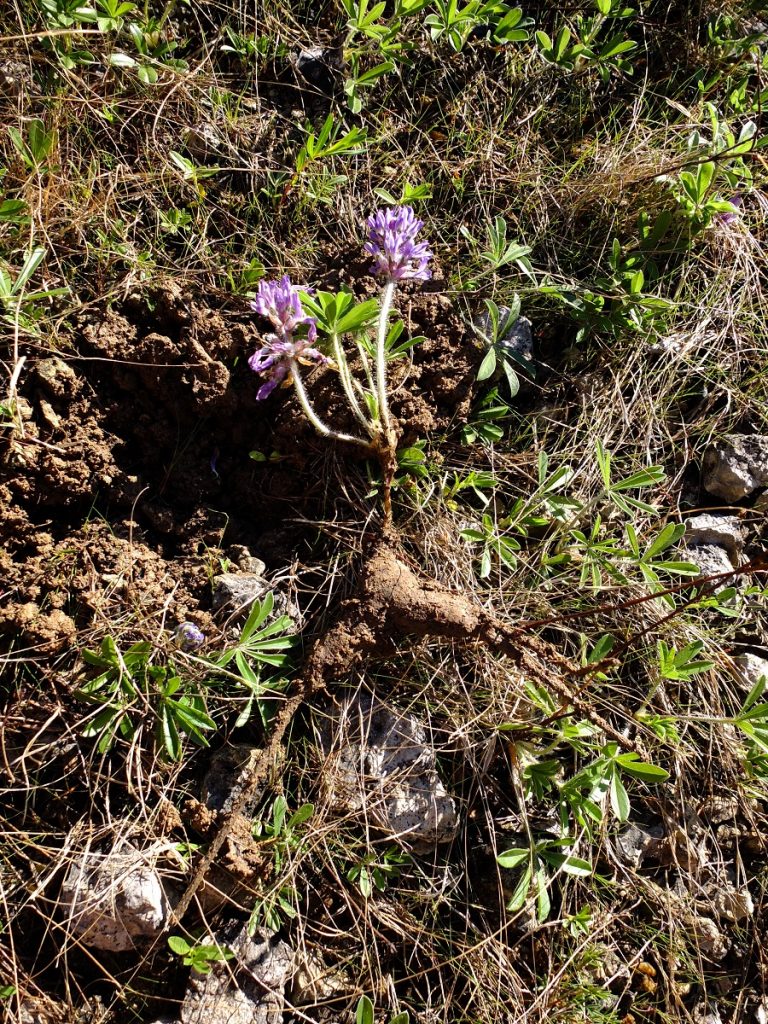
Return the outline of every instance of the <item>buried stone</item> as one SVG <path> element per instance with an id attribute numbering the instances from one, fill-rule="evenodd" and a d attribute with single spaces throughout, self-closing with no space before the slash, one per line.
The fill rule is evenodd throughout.
<path id="1" fill-rule="evenodd" d="M 738 501 L 750 495 L 759 488 L 768 486 L 768 435 L 740 435 L 732 434 L 724 437 L 707 450 L 704 460 L 704 487 L 707 492 L 730 502 Z"/>
<path id="2" fill-rule="evenodd" d="M 73 862 L 62 884 L 60 904 L 66 916 L 67 930 L 73 937 L 94 948 L 116 952 L 132 950 L 143 941 L 157 937 L 164 927 L 169 915 L 168 900 L 154 863 L 160 854 L 172 852 L 170 845 L 161 843 L 143 851 L 125 843 L 104 854 L 91 850 L 85 851 Z"/>
<path id="3" fill-rule="evenodd" d="M 437 772 L 435 748 L 428 743 L 426 729 L 415 717 L 391 708 L 374 698 L 363 696 L 345 703 L 337 720 L 323 723 L 319 730 L 319 745 L 325 757 L 322 779 L 329 803 L 339 812 L 364 812 L 368 820 L 403 845 L 417 849 L 451 841 L 456 835 L 459 822 L 454 800 L 447 792 Z"/>
<path id="4" fill-rule="evenodd" d="M 214 944 L 233 953 L 234 957 L 226 962 L 217 962 L 207 974 L 192 972 L 181 1008 L 180 1024 L 279 1024 L 283 1019 L 284 989 L 294 967 L 294 954 L 288 945 L 269 930 L 257 930 L 253 936 L 249 936 L 247 926 L 238 921 L 232 921 L 222 927 L 211 937 Z"/>

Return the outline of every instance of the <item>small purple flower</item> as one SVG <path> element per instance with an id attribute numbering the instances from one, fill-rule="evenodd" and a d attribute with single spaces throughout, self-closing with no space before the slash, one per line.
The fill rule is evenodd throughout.
<path id="1" fill-rule="evenodd" d="M 715 215 L 716 220 L 723 224 L 731 224 L 737 221 L 739 217 L 738 209 L 742 206 L 742 198 L 740 194 L 736 194 L 728 200 L 732 206 L 736 207 L 736 210 L 732 211 L 725 211 Z"/>
<path id="2" fill-rule="evenodd" d="M 310 339 L 295 339 L 288 335 L 281 339 L 276 333 L 264 336 L 264 346 L 249 359 L 249 365 L 254 372 L 264 375 L 268 375 L 269 379 L 259 390 L 256 395 L 256 400 L 262 400 L 268 397 L 274 389 L 288 377 L 290 372 L 290 361 L 295 358 L 301 362 L 326 362 L 326 357 L 310 344 Z"/>
<path id="3" fill-rule="evenodd" d="M 313 346 L 317 336 L 316 320 L 304 312 L 299 297 L 299 287 L 293 284 L 287 274 L 279 280 L 259 282 L 257 297 L 250 305 L 255 311 L 271 321 L 277 331 L 264 336 L 262 348 L 249 358 L 249 365 L 254 372 L 269 377 L 257 392 L 256 399 L 262 400 L 268 397 L 276 387 L 289 377 L 291 360 L 325 362 L 326 358 Z M 296 329 L 307 324 L 307 336 L 300 338 L 295 337 Z"/>
<path id="4" fill-rule="evenodd" d="M 374 257 L 375 262 L 370 269 L 374 275 L 382 275 L 391 281 L 414 280 L 428 280 L 432 275 L 427 265 L 433 255 L 427 242 L 416 242 L 416 236 L 423 226 L 423 221 L 419 220 L 410 206 L 401 206 L 379 210 L 367 219 L 368 239 L 363 250 Z"/>
<path id="5" fill-rule="evenodd" d="M 270 320 L 279 335 L 293 334 L 297 327 L 307 323 L 309 340 L 313 342 L 317 338 L 316 320 L 304 313 L 299 296 L 300 288 L 292 283 L 288 275 L 284 275 L 280 280 L 259 282 L 256 299 L 251 302 L 251 309 Z"/>
<path id="6" fill-rule="evenodd" d="M 173 638 L 183 652 L 190 652 L 196 650 L 205 643 L 205 634 L 192 622 L 187 621 L 180 624 L 173 633 Z"/>

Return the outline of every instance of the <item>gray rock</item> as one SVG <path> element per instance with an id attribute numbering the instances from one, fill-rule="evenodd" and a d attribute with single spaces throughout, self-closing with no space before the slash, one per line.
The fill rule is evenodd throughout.
<path id="1" fill-rule="evenodd" d="M 290 987 L 290 997 L 292 1002 L 299 1005 L 314 1004 L 344 995 L 354 989 L 351 979 L 343 970 L 329 969 L 318 954 L 305 949 L 296 950 L 294 967 Z"/>
<path id="2" fill-rule="evenodd" d="M 698 816 L 703 820 L 712 825 L 719 824 L 734 819 L 739 812 L 739 799 L 734 796 L 726 796 L 714 795 L 704 799 L 698 810 Z"/>
<path id="3" fill-rule="evenodd" d="M 333 93 L 337 74 L 340 68 L 339 51 L 319 46 L 314 46 L 300 51 L 295 58 L 295 68 L 305 81 L 314 86 L 322 92 L 328 95 Z"/>
<path id="4" fill-rule="evenodd" d="M 734 516 L 719 516 L 708 514 L 702 514 L 685 520 L 686 532 L 684 537 L 686 545 L 690 548 L 702 545 L 716 545 L 725 549 L 734 566 L 738 565 L 744 544 L 744 538 L 739 519 Z"/>
<path id="5" fill-rule="evenodd" d="M 231 545 L 227 550 L 227 554 L 235 561 L 242 572 L 257 575 L 263 577 L 266 571 L 266 565 L 262 560 L 252 555 L 248 547 L 241 545 Z"/>
<path id="6" fill-rule="evenodd" d="M 202 160 L 218 157 L 227 149 L 226 143 L 212 123 L 205 121 L 201 121 L 185 129 L 184 134 L 184 142 L 188 151 L 192 156 Z"/>
<path id="7" fill-rule="evenodd" d="M 710 493 L 730 502 L 737 502 L 759 488 L 768 486 L 768 435 L 727 435 L 715 444 L 706 452 L 704 460 L 704 487 Z"/>
<path id="8" fill-rule="evenodd" d="M 106 855 L 90 850 L 83 852 L 70 867 L 62 885 L 60 903 L 66 915 L 66 927 L 70 934 L 92 947 L 117 952 L 131 950 L 142 940 L 155 938 L 162 930 L 168 918 L 169 906 L 160 878 L 153 865 L 159 853 L 168 847 L 164 844 L 142 851 L 122 842 Z"/>
<path id="9" fill-rule="evenodd" d="M 712 896 L 717 915 L 721 918 L 738 923 L 754 915 L 755 905 L 750 893 L 746 887 L 738 888 L 730 881 L 721 879 L 719 884 Z"/>
<path id="10" fill-rule="evenodd" d="M 735 567 L 729 556 L 728 551 L 724 548 L 714 544 L 701 544 L 687 548 L 685 553 L 686 559 L 698 567 L 701 575 L 707 577 L 722 573 L 732 572 Z M 724 576 L 721 582 L 717 584 L 717 589 L 738 585 L 744 578 L 735 576 L 730 578 Z"/>
<path id="11" fill-rule="evenodd" d="M 202 799 L 208 809 L 227 813 L 230 809 L 233 802 L 241 791 L 243 781 L 247 778 L 249 771 L 262 749 L 244 744 L 239 744 L 224 748 L 213 755 L 202 785 Z M 256 793 L 254 806 L 242 808 L 245 815 L 255 812 L 260 795 Z"/>
<path id="12" fill-rule="evenodd" d="M 436 770 L 436 751 L 428 742 L 425 728 L 415 717 L 388 707 L 376 699 L 366 696 L 346 702 L 337 721 L 321 730 L 320 745 L 326 757 L 321 778 L 331 805 L 340 812 L 363 812 L 370 821 L 406 847 L 425 848 L 453 840 L 458 830 L 459 822 L 454 801 L 448 794 Z"/>
<path id="13" fill-rule="evenodd" d="M 26 92 L 34 92 L 34 79 L 30 65 L 14 59 L 2 59 L 0 63 L 0 94 L 7 96 L 17 97 Z"/>
<path id="14" fill-rule="evenodd" d="M 616 848 L 619 858 L 625 863 L 637 869 L 647 857 L 651 857 L 658 852 L 659 845 L 665 834 L 663 826 L 657 826 L 647 829 L 631 824 L 616 836 Z"/>
<path id="15" fill-rule="evenodd" d="M 273 933 L 266 930 L 257 931 L 253 937 L 248 937 L 247 928 L 239 921 L 233 921 L 218 931 L 208 940 L 233 951 L 236 957 L 226 962 L 216 963 L 208 974 L 191 973 L 180 1014 L 181 1024 L 282 1024 L 285 986 L 293 970 L 294 955 L 290 947 Z"/>
<path id="16" fill-rule="evenodd" d="M 756 684 L 763 677 L 768 685 L 768 660 L 750 652 L 733 658 L 736 680 L 747 694 Z"/>
<path id="17" fill-rule="evenodd" d="M 270 584 L 262 575 L 251 573 L 232 573 L 228 572 L 214 577 L 216 587 L 213 598 L 213 611 L 225 610 L 229 612 L 235 612 L 247 616 L 254 602 L 262 598 L 270 590 Z"/>
<path id="18" fill-rule="evenodd" d="M 34 369 L 35 377 L 38 383 L 52 398 L 70 398 L 80 390 L 80 383 L 72 366 L 57 356 L 40 359 L 35 365 Z"/>
<path id="19" fill-rule="evenodd" d="M 499 306 L 499 326 L 502 336 L 497 343 L 522 362 L 531 362 L 533 358 L 533 346 L 532 325 L 530 320 L 523 316 L 518 317 L 512 324 L 507 322 L 511 311 L 509 307 Z M 479 332 L 490 342 L 490 336 L 492 328 L 491 318 L 487 312 L 483 312 L 475 318 L 475 325 Z M 497 372 L 501 373 L 500 367 Z"/>

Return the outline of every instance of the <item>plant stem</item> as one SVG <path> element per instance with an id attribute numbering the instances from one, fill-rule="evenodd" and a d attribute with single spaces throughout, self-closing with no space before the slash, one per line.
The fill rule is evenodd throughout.
<path id="1" fill-rule="evenodd" d="M 391 444 L 391 421 L 388 402 L 386 374 L 386 364 L 387 360 L 386 345 L 388 330 L 388 322 L 396 285 L 394 281 L 388 281 L 382 293 L 378 327 L 376 357 L 376 372 L 377 398 L 379 417 L 387 441 Z"/>
<path id="2" fill-rule="evenodd" d="M 363 412 L 354 390 L 354 386 L 345 354 L 342 348 L 339 336 L 334 331 L 332 338 L 335 359 L 338 367 L 340 378 L 354 415 L 369 435 L 373 437 L 376 432 L 376 426 Z"/>
<path id="3" fill-rule="evenodd" d="M 326 425 L 319 417 L 310 403 L 300 375 L 299 365 L 296 359 L 290 359 L 290 367 L 294 386 L 299 401 L 306 416 L 315 429 L 322 435 L 338 440 L 354 443 L 367 448 L 371 447 L 370 441 L 361 438 L 336 431 Z"/>

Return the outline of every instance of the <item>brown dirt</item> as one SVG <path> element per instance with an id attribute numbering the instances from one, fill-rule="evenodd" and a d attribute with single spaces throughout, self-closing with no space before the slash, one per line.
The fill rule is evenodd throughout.
<path id="1" fill-rule="evenodd" d="M 136 613 L 155 622 L 187 618 L 202 622 L 210 602 L 210 563 L 226 542 L 246 543 L 255 553 L 289 562 L 301 535 L 289 533 L 275 549 L 274 536 L 288 517 L 321 517 L 328 480 L 312 473 L 310 462 L 329 447 L 305 421 L 291 393 L 284 391 L 266 403 L 255 403 L 256 380 L 245 362 L 258 343 L 253 314 L 202 305 L 174 284 L 148 294 L 131 296 L 118 306 L 84 313 L 67 349 L 52 355 L 30 347 L 19 393 L 23 430 L 0 434 L 0 631 L 46 653 L 73 642 L 74 631 Z M 410 330 L 427 332 L 432 339 L 416 349 L 414 361 L 401 360 L 393 366 L 393 409 L 405 442 L 446 427 L 468 409 L 478 355 L 445 295 L 402 295 L 401 308 Z M 332 371 L 320 371 L 309 381 L 321 415 L 341 418 L 338 383 Z M 284 461 L 259 465 L 247 457 L 251 450 L 280 451 Z"/>

